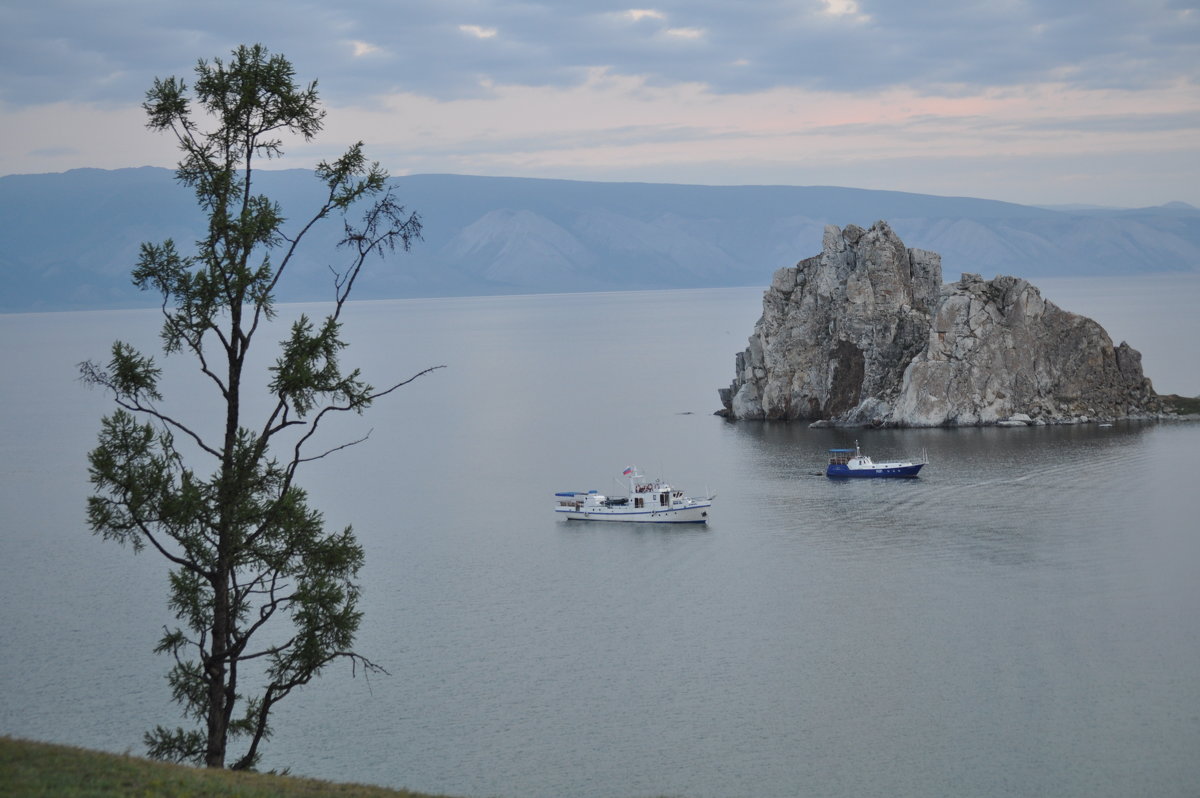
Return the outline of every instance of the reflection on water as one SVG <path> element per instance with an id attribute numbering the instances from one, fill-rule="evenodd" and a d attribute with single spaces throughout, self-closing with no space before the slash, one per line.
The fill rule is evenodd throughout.
<path id="1" fill-rule="evenodd" d="M 1188 463 L 1200 445 L 1200 426 L 1179 424 L 947 430 L 812 430 L 800 425 L 726 422 L 710 414 L 760 308 L 761 289 L 366 303 L 352 313 L 350 353 L 376 384 L 440 362 L 448 368 L 411 385 L 338 433 L 371 438 L 339 459 L 315 463 L 302 480 L 333 526 L 352 522 L 367 551 L 361 650 L 393 674 L 368 682 L 335 672 L 282 707 L 264 764 L 301 774 L 466 796 L 553 796 L 1036 795 L 1189 795 L 1200 781 L 1200 692 L 1193 674 L 1200 657 L 1200 544 L 1194 531 L 1200 500 Z M 73 365 L 115 337 L 155 339 L 153 314 L 55 314 L 0 318 L 4 340 L 30 341 L 30 352 L 3 352 L 5 372 L 24 375 L 0 388 L 8 413 L 0 489 L 6 511 L 0 545 L 0 590 L 6 633 L 0 652 L 0 732 L 114 750 L 139 750 L 142 730 L 156 723 L 179 724 L 162 677 L 169 663 L 150 652 L 167 615 L 160 562 L 93 539 L 83 527 L 84 461 L 106 403 L 73 383 Z M 631 463 L 694 492 L 718 493 L 709 526 L 663 529 L 559 521 L 552 512 L 555 490 L 605 489 Z M 854 444 L 878 459 L 929 454 L 919 480 L 832 481 L 822 477 L 827 448 Z"/>

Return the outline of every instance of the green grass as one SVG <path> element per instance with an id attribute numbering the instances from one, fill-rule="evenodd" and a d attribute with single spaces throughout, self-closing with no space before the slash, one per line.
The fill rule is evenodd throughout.
<path id="1" fill-rule="evenodd" d="M 1160 395 L 1160 399 L 1164 401 L 1170 412 L 1176 413 L 1182 415 L 1195 415 L 1200 414 L 1200 397 L 1184 397 L 1176 395 Z"/>
<path id="2" fill-rule="evenodd" d="M 0 737 L 0 796 L 19 798 L 157 798 L 161 796 L 181 798 L 345 798 L 434 798 L 423 794 L 362 785 L 340 784 L 287 776 L 197 768 L 163 763 L 127 755 L 117 755 L 64 746 Z"/>

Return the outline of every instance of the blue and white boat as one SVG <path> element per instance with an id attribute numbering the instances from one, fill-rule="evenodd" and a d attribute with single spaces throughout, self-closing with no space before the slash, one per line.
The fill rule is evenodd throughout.
<path id="1" fill-rule="evenodd" d="M 594 490 L 560 492 L 555 494 L 558 501 L 555 511 L 567 520 L 604 521 L 638 523 L 706 523 L 714 495 L 698 498 L 685 495 L 682 491 L 661 480 L 647 480 L 634 466 L 625 469 L 622 475 L 628 479 L 628 489 L 623 496 L 606 495 Z"/>
<path id="2" fill-rule="evenodd" d="M 920 470 L 929 460 L 924 454 L 921 461 L 875 462 L 868 456 L 862 454 L 857 440 L 854 449 L 829 449 L 829 463 L 826 470 L 826 476 L 832 478 L 870 478 L 887 477 L 896 478 L 917 477 Z"/>

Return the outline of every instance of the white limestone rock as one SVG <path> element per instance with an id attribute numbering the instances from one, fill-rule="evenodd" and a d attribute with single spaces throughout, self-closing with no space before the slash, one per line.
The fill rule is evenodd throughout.
<path id="1" fill-rule="evenodd" d="M 1082 418 L 1109 418 L 1152 415 L 1162 408 L 1141 367 L 1140 354 L 1124 343 L 1116 348 L 1097 322 L 1059 309 L 1024 279 L 1001 276 L 987 282 L 976 274 L 964 274 L 959 282 L 942 286 L 940 255 L 906 247 L 884 221 L 867 230 L 854 226 L 825 228 L 822 253 L 776 272 L 763 299 L 763 312 L 745 351 L 737 356 L 734 383 L 720 392 L 726 415 L 733 418 L 825 421 L 850 425 L 925 426 L 1066 423 Z"/>

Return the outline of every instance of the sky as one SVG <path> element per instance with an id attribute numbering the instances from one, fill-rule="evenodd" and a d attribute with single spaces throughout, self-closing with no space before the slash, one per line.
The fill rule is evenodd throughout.
<path id="1" fill-rule="evenodd" d="M 316 80 L 328 113 L 324 130 L 314 142 L 288 142 L 286 156 L 271 167 L 308 168 L 362 139 L 367 154 L 394 174 L 437 173 L 721 185 L 832 185 L 1004 200 L 1039 205 L 1150 206 L 1179 200 L 1200 207 L 1200 0 L 524 0 L 346 0 L 314 2 L 275 0 L 4 0 L 0 5 L 0 175 L 57 172 L 83 167 L 174 166 L 179 156 L 170 137 L 147 130 L 141 104 L 155 77 L 191 80 L 198 60 L 226 59 L 237 45 L 260 43 L 291 61 L 301 82 Z"/>

